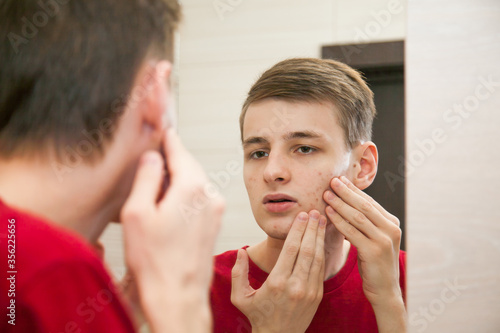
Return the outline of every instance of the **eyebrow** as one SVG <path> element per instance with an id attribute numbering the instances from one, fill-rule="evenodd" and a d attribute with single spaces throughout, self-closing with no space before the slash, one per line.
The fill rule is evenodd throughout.
<path id="1" fill-rule="evenodd" d="M 299 138 L 318 138 L 322 137 L 321 134 L 318 133 L 314 131 L 305 130 L 307 131 L 302 131 L 292 132 L 286 133 L 283 137 L 284 140 L 287 141 Z"/>
<path id="2" fill-rule="evenodd" d="M 314 131 L 304 130 L 306 131 L 301 131 L 289 132 L 283 135 L 282 137 L 285 141 L 289 141 L 294 139 L 303 138 L 309 139 L 314 138 L 320 138 L 323 136 L 322 135 Z M 263 137 L 253 136 L 255 137 L 250 137 L 244 140 L 243 143 L 243 147 L 246 147 L 253 144 L 264 144 L 269 143 L 269 141 Z"/>
<path id="3" fill-rule="evenodd" d="M 269 143 L 267 142 L 269 141 L 262 137 L 257 137 L 253 136 L 255 137 L 250 137 L 244 140 L 243 143 L 243 147 L 246 147 L 250 145 L 257 144 L 262 144 Z"/>

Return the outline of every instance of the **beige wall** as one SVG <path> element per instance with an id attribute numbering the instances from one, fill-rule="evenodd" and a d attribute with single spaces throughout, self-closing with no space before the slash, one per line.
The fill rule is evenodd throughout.
<path id="1" fill-rule="evenodd" d="M 411 332 L 467 332 L 500 333 L 500 216 L 498 187 L 500 183 L 500 154 L 497 145 L 500 139 L 500 0 L 470 0 L 410 0 L 408 6 L 407 67 L 407 150 L 408 166 L 407 195 L 408 269 L 408 292 Z M 497 84 L 484 84 L 492 80 Z M 440 134 L 433 139 L 433 132 Z"/>

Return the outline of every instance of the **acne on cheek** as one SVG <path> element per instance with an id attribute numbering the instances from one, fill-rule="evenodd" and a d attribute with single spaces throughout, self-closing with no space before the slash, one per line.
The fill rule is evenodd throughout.
<path id="1" fill-rule="evenodd" d="M 319 194 L 320 189 L 316 189 L 316 191 L 311 192 L 307 192 L 306 195 L 307 198 L 314 198 L 314 203 L 311 203 L 309 209 L 315 209 L 316 206 L 319 201 L 318 192 Z"/>
<path id="2" fill-rule="evenodd" d="M 321 179 L 320 183 L 324 186 L 315 190 L 319 191 L 322 190 L 323 192 L 328 189 L 330 188 L 330 183 L 332 179 L 332 178 L 341 176 L 343 174 L 339 174 L 337 173 L 333 170 L 325 172 L 318 171 L 317 174 L 319 179 Z"/>
<path id="3" fill-rule="evenodd" d="M 325 213 L 326 204 L 323 199 L 323 193 L 325 192 L 326 188 L 322 186 L 318 186 L 312 192 L 308 192 L 306 193 L 307 197 L 312 198 L 314 198 L 313 202 L 310 202 L 309 207 L 303 207 L 308 211 L 315 209 L 319 211 L 320 213 L 324 215 Z"/>
<path id="4" fill-rule="evenodd" d="M 303 211 L 309 212 L 314 209 L 320 212 L 320 214 L 326 216 L 326 212 L 325 211 L 326 207 L 326 203 L 323 201 L 324 202 L 319 202 L 319 199 L 318 202 L 312 203 L 307 209 L 303 209 Z"/>
<path id="5" fill-rule="evenodd" d="M 333 177 L 337 177 L 342 174 L 337 174 L 335 170 L 321 171 L 315 170 L 318 177 L 321 180 L 318 185 L 313 192 L 307 193 L 312 198 L 314 198 L 314 202 L 311 203 L 311 207 L 309 207 L 309 211 L 314 209 L 318 210 L 321 214 L 326 216 L 325 210 L 327 205 L 323 199 L 323 195 L 325 191 L 330 189 L 330 182 Z"/>

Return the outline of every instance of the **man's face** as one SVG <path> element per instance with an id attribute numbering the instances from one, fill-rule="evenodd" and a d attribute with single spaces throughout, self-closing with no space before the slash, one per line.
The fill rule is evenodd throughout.
<path id="1" fill-rule="evenodd" d="M 330 180 L 335 176 L 345 175 L 350 163 L 350 153 L 345 146 L 344 133 L 337 120 L 338 110 L 332 103 L 323 103 L 290 102 L 276 99 L 265 99 L 249 106 L 245 118 L 243 129 L 244 167 L 244 179 L 254 216 L 260 227 L 271 237 L 278 239 L 285 239 L 294 219 L 299 212 L 315 209 L 324 214 L 326 204 L 322 198 L 324 191 L 328 189 Z"/>

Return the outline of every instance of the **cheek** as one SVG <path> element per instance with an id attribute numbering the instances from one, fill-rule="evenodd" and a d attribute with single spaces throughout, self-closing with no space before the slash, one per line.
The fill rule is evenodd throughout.
<path id="1" fill-rule="evenodd" d="M 257 190 L 257 183 L 255 175 L 247 178 L 245 177 L 244 181 L 247 192 L 249 196 L 250 201 L 252 202 L 256 195 L 255 191 Z"/>
<path id="2" fill-rule="evenodd" d="M 323 194 L 329 187 L 330 182 L 334 175 L 334 171 L 319 171 L 317 170 L 310 175 L 314 175 L 314 179 L 308 179 L 311 181 L 303 187 L 308 190 L 304 193 L 307 199 L 305 201 L 304 209 L 309 211 L 313 209 L 317 209 L 323 214 L 326 207 L 326 204 L 323 199 Z"/>
<path id="3" fill-rule="evenodd" d="M 247 188 L 251 188 L 255 182 L 256 181 L 255 177 L 245 177 L 244 181 Z"/>
<path id="4" fill-rule="evenodd" d="M 350 166 L 351 160 L 351 155 L 350 153 L 346 153 L 340 157 L 336 164 L 335 168 L 333 168 L 332 172 L 332 176 L 338 177 L 343 175 L 345 176 Z"/>

